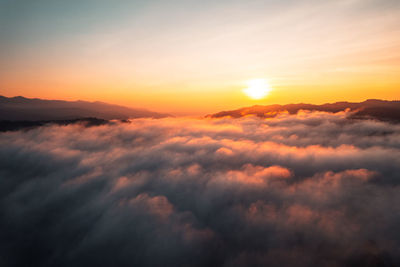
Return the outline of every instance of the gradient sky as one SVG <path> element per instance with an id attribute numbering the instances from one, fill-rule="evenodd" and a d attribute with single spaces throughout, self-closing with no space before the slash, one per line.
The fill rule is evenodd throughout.
<path id="1" fill-rule="evenodd" d="M 0 94 L 7 96 L 21 96 L 54 99 L 101 101 L 181 114 L 201 114 L 256 104 L 289 103 L 299 102 L 320 103 L 346 100 L 361 101 L 369 98 L 400 99 L 400 0 L 338 0 L 332 1 L 310 0 L 241 1 L 227 0 L 180 1 L 74 0 L 0 0 Z M 245 96 L 242 91 L 249 79 L 267 78 L 274 89 L 266 99 L 255 101 Z"/>

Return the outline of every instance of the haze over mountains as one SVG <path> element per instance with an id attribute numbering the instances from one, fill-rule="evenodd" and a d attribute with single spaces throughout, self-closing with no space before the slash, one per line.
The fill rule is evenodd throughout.
<path id="1" fill-rule="evenodd" d="M 71 121 L 90 118 L 94 118 L 102 120 L 122 120 L 138 118 L 161 118 L 171 116 L 168 114 L 155 112 L 143 109 L 138 109 L 132 108 L 100 102 L 49 100 L 27 98 L 19 96 L 11 98 L 0 96 L 0 120 L 5 121 L 57 121 L 64 120 Z M 352 112 L 350 118 L 361 119 L 373 119 L 396 122 L 400 122 L 400 101 L 388 101 L 384 100 L 370 99 L 360 103 L 350 102 L 343 102 L 329 103 L 320 105 L 300 103 L 298 104 L 276 105 L 257 105 L 249 107 L 240 108 L 235 110 L 223 111 L 213 114 L 208 115 L 205 117 L 216 118 L 227 117 L 238 118 L 251 115 L 263 118 L 271 118 L 282 112 L 287 112 L 290 114 L 297 114 L 300 110 L 309 111 L 320 111 L 334 113 L 347 110 Z"/>
<path id="2" fill-rule="evenodd" d="M 319 111 L 335 113 L 340 111 L 349 110 L 353 112 L 350 118 L 365 119 L 374 119 L 400 122 L 400 101 L 390 101 L 371 99 L 360 103 L 344 102 L 329 103 L 320 105 L 306 104 L 302 103 L 298 104 L 278 105 L 271 105 L 265 106 L 257 105 L 228 111 L 224 111 L 206 116 L 208 117 L 215 118 L 227 117 L 238 118 L 245 116 L 252 115 L 264 118 L 271 118 L 282 112 L 287 112 L 291 114 L 295 114 L 301 110 L 314 111 Z"/>
<path id="3" fill-rule="evenodd" d="M 170 115 L 150 111 L 143 109 L 137 109 L 114 105 L 101 102 L 74 101 L 52 100 L 34 99 L 22 97 L 20 96 L 8 98 L 9 97 L 0 96 L 0 120 L 19 121 L 59 120 L 71 120 L 91 117 L 106 120 L 118 119 L 141 118 L 147 117 L 156 118 L 162 118 Z"/>

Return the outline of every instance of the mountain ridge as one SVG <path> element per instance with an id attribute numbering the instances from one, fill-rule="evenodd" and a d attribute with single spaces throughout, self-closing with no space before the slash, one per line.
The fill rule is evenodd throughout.
<path id="1" fill-rule="evenodd" d="M 75 101 L 57 100 L 48 100 L 36 98 L 28 98 L 21 96 L 9 97 L 1 96 L 0 94 L 0 120 L 19 121 L 56 120 L 66 120 L 86 118 L 90 117 L 108 120 L 117 119 L 142 118 L 146 117 L 155 118 L 161 118 L 171 116 L 167 114 L 150 111 L 145 109 L 133 108 L 97 101 L 93 102 L 79 100 Z"/>
<path id="2" fill-rule="evenodd" d="M 352 118 L 364 119 L 369 118 L 383 120 L 400 122 L 400 100 L 395 100 L 391 101 L 389 100 L 369 99 L 362 102 L 348 102 L 344 101 L 332 103 L 327 103 L 319 105 L 302 103 L 281 105 L 277 104 L 271 105 L 256 105 L 248 107 L 245 107 L 233 110 L 223 111 L 216 113 L 207 115 L 206 117 L 213 118 L 229 117 L 238 118 L 251 115 L 263 118 L 271 118 L 282 112 L 287 112 L 290 114 L 296 114 L 301 110 L 329 112 L 334 113 L 346 110 L 353 111 Z"/>

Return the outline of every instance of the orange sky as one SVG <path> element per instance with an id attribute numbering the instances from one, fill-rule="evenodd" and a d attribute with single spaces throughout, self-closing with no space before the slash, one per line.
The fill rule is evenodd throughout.
<path id="1" fill-rule="evenodd" d="M 369 98 L 400 99 L 400 2 L 392 0 L 291 1 L 204 1 L 172 1 L 168 3 L 161 1 L 117 1 L 113 2 L 86 0 L 79 3 L 57 3 L 41 0 L 34 3 L 27 1 L 0 1 L 0 32 L 0 74 L 0 94 L 7 96 L 21 96 L 54 99 L 101 101 L 178 114 L 202 114 L 256 104 L 291 103 L 299 102 L 318 103 L 341 101 L 361 101 Z M 253 100 L 242 93 L 248 80 L 256 78 L 267 79 L 274 90 L 263 100 Z"/>

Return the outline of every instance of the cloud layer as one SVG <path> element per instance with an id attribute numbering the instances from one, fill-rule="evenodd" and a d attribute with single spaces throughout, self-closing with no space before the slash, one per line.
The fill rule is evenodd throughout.
<path id="1" fill-rule="evenodd" d="M 346 113 L 301 112 L 296 115 L 282 114 L 273 119 L 247 117 L 239 119 L 139 119 L 126 123 L 116 123 L 94 127 L 78 125 L 41 127 L 28 131 L 0 133 L 0 265 L 5 266 L 276 266 L 395 266 L 400 264 L 400 207 L 400 125 L 368 120 L 360 121 L 348 120 Z"/>

